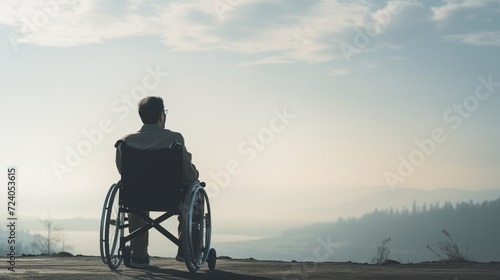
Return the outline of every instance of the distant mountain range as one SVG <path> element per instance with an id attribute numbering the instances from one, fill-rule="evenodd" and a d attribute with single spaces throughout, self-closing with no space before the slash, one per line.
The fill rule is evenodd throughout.
<path id="1" fill-rule="evenodd" d="M 307 209 L 304 210 L 312 214 L 319 220 L 326 221 L 334 221 L 341 217 L 345 218 L 352 217 L 360 217 L 377 209 L 387 209 L 391 207 L 395 209 L 412 208 L 414 201 L 420 206 L 434 204 L 437 202 L 443 203 L 448 201 L 454 204 L 458 202 L 467 202 L 471 200 L 475 202 L 481 202 L 486 200 L 497 199 L 500 195 L 500 189 L 491 189 L 475 191 L 468 191 L 459 189 L 447 188 L 427 191 L 423 190 L 404 188 L 398 188 L 391 190 L 387 187 L 379 187 L 380 191 L 367 195 L 363 198 L 330 206 Z M 368 187 L 367 192 L 372 191 Z"/>
<path id="2" fill-rule="evenodd" d="M 359 199 L 330 206 L 305 209 L 299 210 L 309 212 L 320 220 L 327 222 L 334 222 L 339 218 L 360 217 L 377 209 L 387 209 L 391 207 L 395 209 L 411 208 L 415 201 L 420 207 L 425 204 L 429 206 L 439 201 L 441 204 L 447 200 L 453 203 L 460 202 L 467 202 L 471 200 L 477 202 L 494 199 L 500 197 L 500 189 L 492 189 L 476 191 L 469 191 L 458 189 L 440 189 L 429 191 L 404 188 L 396 188 L 393 192 L 387 187 L 379 187 L 380 191 L 373 191 L 373 188 L 366 188 L 367 195 Z M 64 231 L 92 231 L 99 230 L 99 226 L 100 216 L 91 219 L 87 218 L 53 219 L 53 223 L 60 226 Z M 24 230 L 37 231 L 45 230 L 43 225 L 37 217 L 21 217 L 21 225 Z"/>
<path id="3" fill-rule="evenodd" d="M 500 189 L 495 189 L 476 191 L 466 191 L 458 189 L 441 189 L 429 191 L 399 188 L 392 191 L 388 188 L 382 188 L 379 192 L 371 188 L 363 198 L 325 207 L 312 208 L 304 210 L 324 223 L 306 223 L 293 229 L 283 228 L 276 237 L 250 241 L 228 242 L 217 242 L 212 245 L 218 249 L 218 254 L 239 258 L 248 258 L 282 260 L 343 261 L 370 262 L 382 240 L 387 237 L 391 237 L 388 247 L 392 249 L 391 258 L 404 262 L 414 262 L 432 260 L 436 258 L 425 246 L 439 241 L 443 238 L 442 229 L 448 230 L 456 240 L 465 246 L 468 242 L 477 260 L 485 261 L 492 260 L 500 261 L 500 243 L 497 238 L 500 234 L 500 210 L 491 205 L 480 210 L 466 207 L 459 211 L 454 208 L 458 202 L 464 205 L 476 205 L 485 201 L 500 201 Z M 100 217 L 93 219 L 78 218 L 68 219 L 54 219 L 53 224 L 58 226 L 66 232 L 98 232 Z M 22 217 L 20 224 L 23 231 L 44 231 L 44 225 L 35 217 Z M 225 231 L 216 230 L 217 234 L 232 235 L 230 226 Z M 232 227 L 242 229 L 243 224 Z M 27 234 L 26 243 L 30 239 Z M 245 225 L 255 227 L 259 225 Z M 77 254 L 78 243 L 75 249 Z"/>
<path id="4" fill-rule="evenodd" d="M 220 254 L 243 258 L 250 256 L 257 259 L 331 261 L 371 262 L 383 240 L 388 237 L 392 238 L 387 247 L 391 249 L 390 258 L 403 262 L 418 262 L 436 260 L 437 258 L 426 246 L 431 245 L 439 251 L 438 242 L 447 240 L 442 230 L 447 230 L 463 252 L 470 244 L 470 253 L 475 261 L 500 261 L 500 243 L 497 239 L 500 235 L 500 190 L 490 190 L 471 192 L 453 189 L 445 189 L 433 191 L 422 191 L 407 189 L 399 189 L 393 192 L 389 191 L 368 196 L 360 200 L 324 208 L 325 215 L 338 216 L 338 211 L 367 211 L 361 209 L 373 209 L 358 218 L 339 219 L 335 222 L 320 223 L 286 231 L 279 237 L 258 240 L 217 244 Z"/>

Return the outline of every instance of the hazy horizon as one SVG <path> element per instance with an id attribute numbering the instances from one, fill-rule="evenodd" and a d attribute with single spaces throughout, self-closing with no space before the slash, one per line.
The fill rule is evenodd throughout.
<path id="1" fill-rule="evenodd" d="M 212 245 L 223 255 L 239 258 L 246 258 L 259 256 L 260 259 L 280 259 L 275 257 L 261 257 L 267 255 L 253 245 L 246 245 L 247 250 L 233 248 L 237 246 L 245 248 L 245 244 L 252 241 L 261 242 L 272 242 L 262 248 L 270 256 L 268 247 L 275 239 L 293 232 L 301 231 L 330 224 L 335 224 L 340 220 L 345 221 L 362 218 L 371 215 L 376 211 L 382 212 L 392 210 L 401 212 L 408 211 L 422 211 L 423 208 L 430 209 L 434 207 L 443 207 L 446 203 L 457 204 L 471 201 L 481 204 L 486 201 L 500 200 L 500 190 L 492 190 L 473 192 L 464 192 L 457 189 L 445 189 L 420 193 L 414 189 L 405 189 L 407 197 L 387 208 L 377 207 L 377 198 L 386 195 L 382 192 L 366 198 L 351 202 L 352 205 L 346 204 L 336 205 L 350 209 L 354 208 L 363 214 L 345 216 L 338 213 L 335 208 L 329 210 L 322 210 L 324 216 L 329 218 L 320 223 L 299 223 L 284 225 L 278 224 L 264 231 L 260 228 L 236 227 L 219 227 L 216 223 L 213 228 Z M 51 219 L 53 227 L 60 228 L 52 233 L 59 239 L 54 246 L 57 252 L 62 250 L 62 238 L 66 246 L 65 251 L 75 254 L 94 255 L 99 255 L 98 239 L 100 219 L 96 217 L 90 218 L 75 217 L 70 219 L 58 219 L 51 217 L 23 217 L 19 222 L 19 229 L 23 231 L 28 229 L 30 234 L 38 234 L 47 235 L 46 229 L 40 220 Z M 164 257 L 174 257 L 176 251 L 174 245 L 154 230 L 151 236 L 150 255 Z M 287 260 L 296 259 L 297 251 L 293 254 L 286 251 L 282 252 L 276 252 L 273 256 L 281 255 Z M 175 233 L 177 225 L 175 218 L 163 224 L 169 230 Z M 339 252 L 336 252 L 337 257 L 344 261 L 353 260 Z M 326 236 L 324 231 L 310 232 L 317 237 Z M 358 257 L 357 261 L 373 253 L 369 250 Z M 436 238 L 438 238 L 441 227 L 447 226 L 443 224 L 436 229 Z M 476 240 L 475 236 L 471 236 L 463 243 Z M 462 241 L 466 237 L 459 235 Z M 369 245 L 376 246 L 377 242 Z M 373 203 L 367 203 L 367 199 Z"/>

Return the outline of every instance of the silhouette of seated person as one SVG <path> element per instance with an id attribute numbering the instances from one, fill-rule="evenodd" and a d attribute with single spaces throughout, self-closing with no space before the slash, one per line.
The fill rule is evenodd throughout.
<path id="1" fill-rule="evenodd" d="M 178 142 L 183 146 L 183 181 L 185 186 L 189 186 L 193 181 L 198 180 L 199 173 L 191 161 L 192 156 L 185 147 L 184 138 L 180 133 L 165 129 L 166 117 L 168 110 L 165 110 L 164 103 L 162 98 L 149 96 L 141 100 L 138 104 L 138 111 L 143 124 L 139 131 L 126 135 L 122 139 L 128 147 L 143 150 L 156 150 L 170 147 L 172 143 Z M 131 241 L 131 252 L 132 256 L 130 266 L 136 268 L 142 268 L 149 265 L 148 244 L 148 230 Z M 129 212 L 129 232 L 132 232 L 147 224 L 140 216 Z M 121 175 L 121 151 L 119 145 L 116 151 L 116 164 Z M 180 246 L 176 257 L 176 259 L 183 262 L 182 250 Z M 179 217 L 178 236 L 181 237 L 180 215 Z M 145 215 L 149 215 L 149 211 L 144 211 Z"/>

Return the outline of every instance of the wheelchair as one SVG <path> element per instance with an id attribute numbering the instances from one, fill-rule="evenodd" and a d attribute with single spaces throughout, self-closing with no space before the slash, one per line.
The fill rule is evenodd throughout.
<path id="1" fill-rule="evenodd" d="M 102 262 L 112 270 L 116 270 L 123 261 L 128 268 L 131 258 L 130 241 L 142 233 L 154 228 L 178 246 L 182 246 L 182 250 L 186 266 L 190 272 L 195 272 L 206 263 L 211 271 L 215 268 L 217 258 L 215 249 L 210 248 L 211 236 L 211 216 L 209 200 L 203 182 L 196 181 L 187 186 L 183 184 L 182 155 L 183 151 L 182 144 L 174 143 L 168 148 L 157 150 L 140 150 L 127 146 L 125 142 L 121 140 L 114 145 L 120 148 L 122 158 L 121 165 L 121 180 L 111 186 L 107 193 L 102 211 L 100 230 L 100 252 Z M 179 239 L 163 227 L 160 223 L 175 215 L 180 215 L 182 233 Z M 135 213 L 148 223 L 126 236 L 124 232 L 129 226 L 127 213 Z M 165 212 L 154 220 L 142 211 L 159 212 Z"/>

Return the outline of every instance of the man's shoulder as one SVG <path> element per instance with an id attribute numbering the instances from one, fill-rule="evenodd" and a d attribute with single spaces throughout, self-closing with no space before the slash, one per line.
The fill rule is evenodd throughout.
<path id="1" fill-rule="evenodd" d="M 167 134 L 172 138 L 177 140 L 174 141 L 181 142 L 179 143 L 184 144 L 184 138 L 181 133 L 167 129 L 162 130 L 164 131 L 163 133 Z"/>
<path id="2" fill-rule="evenodd" d="M 138 132 L 135 132 L 127 134 L 120 139 L 121 140 L 125 140 L 127 138 L 132 137 L 140 133 Z"/>
<path id="3" fill-rule="evenodd" d="M 174 131 L 167 129 L 162 130 L 166 133 L 171 133 L 169 134 L 175 135 L 181 137 L 183 137 L 181 133 L 179 132 Z"/>
<path id="4" fill-rule="evenodd" d="M 147 130 L 140 130 L 136 132 L 125 135 L 121 140 L 130 145 L 139 147 L 146 146 L 161 147 L 165 146 L 167 147 L 174 142 L 178 142 L 184 145 L 184 139 L 181 133 L 177 132 L 167 129 L 163 129 Z"/>

